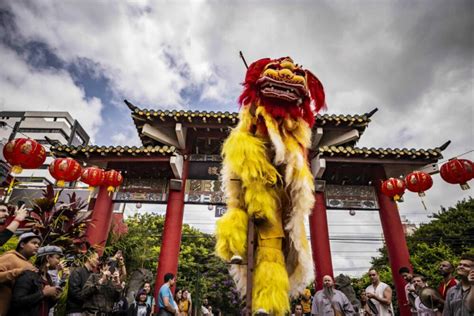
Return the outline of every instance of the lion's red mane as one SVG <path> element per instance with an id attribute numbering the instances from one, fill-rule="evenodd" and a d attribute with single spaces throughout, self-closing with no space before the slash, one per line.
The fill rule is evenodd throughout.
<path id="1" fill-rule="evenodd" d="M 288 115 L 294 118 L 303 118 L 310 126 L 314 126 L 315 114 L 325 107 L 325 95 L 323 86 L 316 76 L 309 71 L 305 69 L 309 95 L 303 99 L 303 103 L 300 107 L 296 106 L 288 106 L 288 103 L 283 101 L 273 100 L 269 101 L 266 99 L 262 98 L 261 101 L 268 113 L 275 117 L 284 117 Z M 244 106 L 255 103 L 260 97 L 257 82 L 265 68 L 269 63 L 282 60 L 283 58 L 275 60 L 268 58 L 263 58 L 251 64 L 248 69 L 243 83 L 244 89 L 238 100 L 240 106 Z"/>

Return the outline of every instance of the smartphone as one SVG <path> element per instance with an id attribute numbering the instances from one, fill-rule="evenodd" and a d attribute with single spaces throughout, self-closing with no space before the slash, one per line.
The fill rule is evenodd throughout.
<path id="1" fill-rule="evenodd" d="M 27 203 L 23 202 L 25 201 L 19 200 L 17 203 L 18 208 L 20 208 Z"/>

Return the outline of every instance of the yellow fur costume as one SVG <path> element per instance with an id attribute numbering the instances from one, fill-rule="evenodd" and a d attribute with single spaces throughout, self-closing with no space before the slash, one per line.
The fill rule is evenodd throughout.
<path id="1" fill-rule="evenodd" d="M 218 256 L 227 261 L 236 256 L 246 259 L 247 253 L 247 227 L 249 215 L 255 218 L 257 235 L 257 245 L 252 297 L 253 303 L 253 313 L 260 311 L 273 315 L 283 315 L 290 310 L 289 295 L 298 296 L 314 278 L 313 263 L 304 226 L 304 217 L 309 215 L 314 204 L 314 182 L 305 153 L 311 142 L 311 127 L 314 121 L 315 111 L 324 105 L 324 93 L 318 80 L 309 72 L 294 64 L 290 57 L 274 60 L 266 59 L 255 62 L 250 66 L 244 83 L 245 89 L 240 99 L 242 106 L 239 123 L 225 141 L 222 149 L 223 161 L 222 178 L 226 194 L 227 212 L 217 223 L 216 234 L 217 239 L 216 252 Z M 239 290 L 244 294 L 246 290 L 246 266 L 232 265 L 230 270 Z"/>

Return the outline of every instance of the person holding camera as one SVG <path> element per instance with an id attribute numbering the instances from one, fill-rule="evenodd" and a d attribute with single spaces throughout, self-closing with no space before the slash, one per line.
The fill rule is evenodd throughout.
<path id="1" fill-rule="evenodd" d="M 24 204 L 19 202 L 19 206 L 16 207 L 14 212 L 15 216 L 14 218 L 6 228 L 0 231 L 0 246 L 4 245 L 14 234 L 22 222 L 27 218 L 28 212 Z M 9 216 L 9 209 L 8 204 L 4 203 L 5 202 L 0 202 L 0 226 L 4 226 Z"/>
<path id="2" fill-rule="evenodd" d="M 97 252 L 92 248 L 90 248 L 85 255 L 85 262 L 83 265 L 73 269 L 70 275 L 67 295 L 66 308 L 66 316 L 83 316 L 83 311 L 84 299 L 82 296 L 82 291 L 85 284 L 94 270 L 98 267 L 99 263 L 99 256 Z"/>
<path id="3" fill-rule="evenodd" d="M 109 266 L 112 268 L 118 269 L 120 274 L 121 281 L 125 281 L 127 276 L 127 270 L 126 272 L 125 262 L 123 254 L 121 250 L 118 250 L 115 254 L 115 255 L 109 258 L 108 261 Z"/>
<path id="4" fill-rule="evenodd" d="M 119 270 L 107 263 L 103 263 L 100 269 L 100 273 L 92 273 L 82 289 L 82 296 L 84 300 L 83 310 L 84 308 L 84 315 L 105 316 L 110 314 L 113 310 L 114 303 L 120 298 L 120 295 L 123 288 Z"/>
<path id="5" fill-rule="evenodd" d="M 46 246 L 38 249 L 35 265 L 38 269 L 38 272 L 27 270 L 16 280 L 13 290 L 12 297 L 12 304 L 9 315 L 26 316 L 30 315 L 41 316 L 48 316 L 50 308 L 55 305 L 62 292 L 62 288 L 54 284 L 48 272 L 49 269 L 56 269 L 63 255 L 61 248 L 54 246 Z"/>

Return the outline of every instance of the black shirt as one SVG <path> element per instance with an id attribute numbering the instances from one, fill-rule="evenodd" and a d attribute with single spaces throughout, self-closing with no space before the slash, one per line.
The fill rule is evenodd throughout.
<path id="1" fill-rule="evenodd" d="M 2 246 L 13 236 L 13 232 L 7 229 L 4 229 L 4 230 L 0 232 L 0 246 Z"/>

